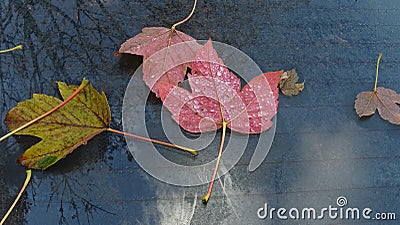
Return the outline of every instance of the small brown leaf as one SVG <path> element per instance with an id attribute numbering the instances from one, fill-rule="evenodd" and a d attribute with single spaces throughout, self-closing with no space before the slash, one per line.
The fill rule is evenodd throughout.
<path id="1" fill-rule="evenodd" d="M 374 91 L 368 92 L 363 92 L 359 93 L 356 97 L 355 104 L 356 113 L 361 117 L 366 116 L 370 116 L 374 114 L 377 109 L 382 118 L 394 124 L 400 125 L 400 107 L 396 104 L 400 104 L 400 94 L 398 94 L 393 90 L 381 87 L 377 87 L 375 93 Z"/>
<path id="2" fill-rule="evenodd" d="M 289 96 L 298 95 L 304 88 L 304 82 L 300 83 L 297 83 L 299 78 L 294 68 L 292 70 L 284 72 L 281 76 L 280 82 L 279 83 L 279 87 L 281 91 L 284 95 Z"/>
<path id="3" fill-rule="evenodd" d="M 376 69 L 375 82 L 373 91 L 369 92 L 361 92 L 356 96 L 355 105 L 354 107 L 359 117 L 370 116 L 374 114 L 377 109 L 380 116 L 385 120 L 393 124 L 400 125 L 400 108 L 398 104 L 400 104 L 400 94 L 398 94 L 393 90 L 382 87 L 377 87 L 379 72 L 379 64 L 382 57 L 382 53 L 380 53 L 376 65 Z"/>

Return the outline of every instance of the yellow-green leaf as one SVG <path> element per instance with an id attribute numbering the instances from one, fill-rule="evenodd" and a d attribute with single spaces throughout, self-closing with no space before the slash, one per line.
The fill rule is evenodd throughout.
<path id="1" fill-rule="evenodd" d="M 70 153 L 79 146 L 85 143 L 93 137 L 108 128 L 111 120 L 111 115 L 108 103 L 105 94 L 97 92 L 91 85 L 86 85 L 84 89 L 68 103 L 46 117 L 16 133 L 19 135 L 29 135 L 38 137 L 42 139 L 40 142 L 32 146 L 22 154 L 18 160 L 19 163 L 30 168 L 42 169 L 46 169 Z M 61 103 L 63 101 L 54 97 L 42 94 L 34 94 L 32 99 L 18 103 L 18 105 L 9 111 L 4 122 L 10 130 L 15 129 L 24 124 L 49 111 Z M 62 82 L 58 82 L 59 90 L 63 99 L 67 98 L 79 88 L 73 85 L 67 85 Z"/>

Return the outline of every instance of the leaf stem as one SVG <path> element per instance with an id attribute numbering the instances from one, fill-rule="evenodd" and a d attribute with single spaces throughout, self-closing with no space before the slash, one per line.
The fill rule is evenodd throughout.
<path id="1" fill-rule="evenodd" d="M 150 142 L 162 145 L 179 149 L 190 153 L 195 156 L 198 154 L 197 151 L 194 150 L 186 147 L 184 147 L 177 145 L 161 141 L 136 135 L 113 129 L 111 128 L 107 128 L 106 130 L 110 132 L 116 133 L 122 135 L 127 136 L 141 140 Z"/>
<path id="2" fill-rule="evenodd" d="M 222 137 L 219 150 L 215 168 L 212 176 L 212 180 L 211 181 L 207 192 L 202 198 L 202 200 L 203 204 L 207 204 L 209 199 L 211 195 L 212 190 L 215 180 L 219 164 L 222 155 L 222 151 L 224 146 L 225 137 L 226 133 L 227 122 L 223 121 L 225 122 L 222 122 Z"/>
<path id="3" fill-rule="evenodd" d="M 25 128 L 42 119 L 49 115 L 63 106 L 73 99 L 74 97 L 80 93 L 89 82 L 88 80 L 84 79 L 83 79 L 81 84 L 75 92 L 61 103 L 49 111 L 42 115 L 17 128 L 10 132 L 0 138 L 0 142 L 4 140 L 9 137 Z"/>
<path id="4" fill-rule="evenodd" d="M 31 178 L 31 170 L 26 170 L 26 178 L 24 183 L 21 189 L 13 203 L 5 215 L 2 219 L 0 223 L 0 225 L 3 225 L 9 215 L 13 209 L 20 198 L 22 194 L 26 188 Z"/>
<path id="5" fill-rule="evenodd" d="M 0 50 L 0 53 L 5 53 L 17 50 L 19 50 L 23 49 L 23 46 L 21 45 L 17 45 L 19 46 L 16 46 L 12 48 L 4 50 Z"/>
<path id="6" fill-rule="evenodd" d="M 376 77 L 374 87 L 374 93 L 378 92 L 377 91 L 378 74 L 379 69 L 379 65 L 382 55 L 382 53 L 380 53 L 378 57 L 378 59 L 376 65 Z"/>
<path id="7" fill-rule="evenodd" d="M 181 21 L 178 22 L 174 24 L 171 28 L 172 31 L 175 30 L 176 26 L 180 25 L 184 23 L 190 19 L 194 12 L 197 4 L 197 0 L 194 0 L 194 2 L 193 7 L 191 12 L 186 18 Z"/>

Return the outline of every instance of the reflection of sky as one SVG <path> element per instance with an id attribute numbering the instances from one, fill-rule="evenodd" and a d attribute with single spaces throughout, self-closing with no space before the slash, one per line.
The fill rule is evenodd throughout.
<path id="1" fill-rule="evenodd" d="M 398 39 L 399 3 L 390 0 L 382 1 L 363 0 L 355 1 L 299 1 L 262 1 L 200 2 L 193 18 L 179 29 L 199 39 L 209 39 L 226 43 L 245 51 L 264 71 L 296 68 L 301 80 L 305 79 L 306 87 L 299 96 L 290 98 L 280 97 L 277 131 L 272 148 L 265 162 L 254 172 L 248 173 L 248 163 L 251 157 L 251 145 L 237 166 L 217 182 L 207 207 L 202 206 L 200 199 L 208 185 L 188 188 L 178 187 L 159 182 L 141 170 L 129 154 L 123 137 L 104 133 L 92 140 L 48 172 L 35 171 L 32 184 L 28 188 L 24 200 L 11 215 L 10 221 L 26 220 L 25 224 L 56 224 L 62 219 L 60 209 L 62 204 L 64 223 L 77 224 L 77 213 L 81 224 L 147 224 L 167 224 L 177 220 L 185 222 L 191 219 L 192 224 L 234 224 L 242 220 L 250 224 L 285 224 L 281 221 L 258 221 L 255 211 L 266 202 L 273 206 L 296 207 L 316 207 L 334 204 L 339 195 L 347 196 L 350 206 L 367 207 L 383 211 L 399 211 L 399 168 L 398 163 L 399 129 L 376 116 L 360 121 L 352 108 L 357 92 L 372 90 L 374 79 L 375 62 L 379 52 L 383 52 L 379 85 L 399 91 L 398 66 L 399 62 Z M 133 71 L 126 59 L 112 57 L 125 39 L 136 34 L 145 26 L 167 26 L 184 17 L 191 6 L 183 2 L 131 1 L 46 1 L 0 1 L 1 25 L 0 49 L 4 49 L 20 44 L 24 44 L 24 50 L 0 56 L 0 114 L 3 121 L 6 112 L 18 102 L 30 98 L 33 93 L 58 94 L 53 80 L 79 84 L 83 76 L 88 78 L 97 89 L 106 91 L 113 115 L 112 127 L 121 128 L 122 95 Z M 26 171 L 14 161 L 34 140 L 22 137 L 9 139 L 0 144 L 0 193 L 8 193 L 0 198 L 0 213 L 2 216 L 22 182 Z M 157 115 L 160 103 L 152 97 L 146 109 L 150 115 Z M 183 154 L 164 153 L 178 161 L 188 161 Z M 354 224 L 349 221 L 334 221 L 338 224 Z M 316 224 L 326 224 L 328 221 L 312 221 Z M 215 143 L 210 148 L 210 159 L 213 153 Z M 67 180 L 71 188 L 63 188 Z M 7 130 L 2 123 L 1 134 Z M 82 197 L 94 205 L 86 204 Z M 303 224 L 312 224 L 307 221 L 299 221 Z M 149 121 L 150 126 L 158 125 Z M 70 206 L 74 200 L 76 207 Z"/>

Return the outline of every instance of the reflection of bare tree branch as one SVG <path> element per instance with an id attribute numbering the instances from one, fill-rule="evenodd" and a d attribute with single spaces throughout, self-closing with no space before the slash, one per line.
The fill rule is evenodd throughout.
<path id="1" fill-rule="evenodd" d="M 84 76 L 94 82 L 102 80 L 100 88 L 104 90 L 108 88 L 124 90 L 118 87 L 112 86 L 113 79 L 105 80 L 103 78 L 113 76 L 113 71 L 120 69 L 112 62 L 116 60 L 113 55 L 118 49 L 120 44 L 127 38 L 127 34 L 131 34 L 132 21 L 128 19 L 136 10 L 125 12 L 120 9 L 130 7 L 132 3 L 128 2 L 111 3 L 107 1 L 88 1 L 82 0 L 68 1 L 42 0 L 20 0 L 18 1 L 0 1 L 0 29 L 2 33 L 0 37 L 0 47 L 3 49 L 20 44 L 24 45 L 24 50 L 0 58 L 0 119 L 4 119 L 6 112 L 18 102 L 30 98 L 33 93 L 44 93 L 54 95 L 58 95 L 53 82 L 60 80 L 71 83 L 79 82 Z"/>
<path id="2" fill-rule="evenodd" d="M 51 189 L 52 191 L 49 198 L 46 211 L 49 211 L 50 205 L 56 203 L 54 202 L 59 202 L 59 214 L 60 212 L 59 224 L 67 224 L 70 222 L 67 218 L 71 218 L 76 221 L 77 224 L 81 224 L 82 221 L 81 214 L 85 212 L 87 224 L 90 224 L 90 219 L 93 218 L 93 214 L 101 212 L 108 214 L 115 215 L 114 213 L 107 210 L 93 203 L 92 200 L 83 196 L 89 196 L 89 193 L 96 191 L 101 191 L 96 185 L 88 183 L 83 184 L 77 179 L 71 177 L 63 173 L 60 181 L 59 176 L 55 178 L 51 177 L 49 178 L 52 180 L 51 185 Z M 69 210 L 64 210 L 65 204 L 66 202 Z M 66 215 L 66 213 L 73 213 L 73 215 Z"/>
<path id="3" fill-rule="evenodd" d="M 9 208 L 11 204 L 14 200 L 18 192 L 17 184 L 11 185 L 5 181 L 7 177 L 4 173 L 4 166 L 0 164 L 0 191 L 1 189 L 0 198 L 0 217 L 4 216 Z M 22 224 L 26 222 L 24 216 L 25 212 L 29 209 L 29 205 L 27 204 L 26 199 L 27 195 L 23 194 L 6 221 L 6 224 Z"/>
<path id="4" fill-rule="evenodd" d="M 22 53 L 17 53 L 15 58 L 7 57 L 0 57 L 1 78 L 0 92 L 2 96 L 0 104 L 14 105 L 16 101 L 30 97 L 33 92 L 41 92 L 45 89 L 55 90 L 51 85 L 54 80 L 80 80 L 84 74 L 89 74 L 110 73 L 106 69 L 107 64 L 104 62 L 109 62 L 121 41 L 125 38 L 119 24 L 115 22 L 111 13 L 102 1 L 89 2 L 81 0 L 66 3 L 49 0 L 22 0 L 20 1 L 0 1 L 0 8 L 1 21 L 0 28 L 3 33 L 0 38 L 0 47 L 5 48 L 19 44 L 23 44 L 25 48 Z M 7 107 L 2 107 L 2 115 Z M 4 99 L 14 99 L 13 101 Z"/>

